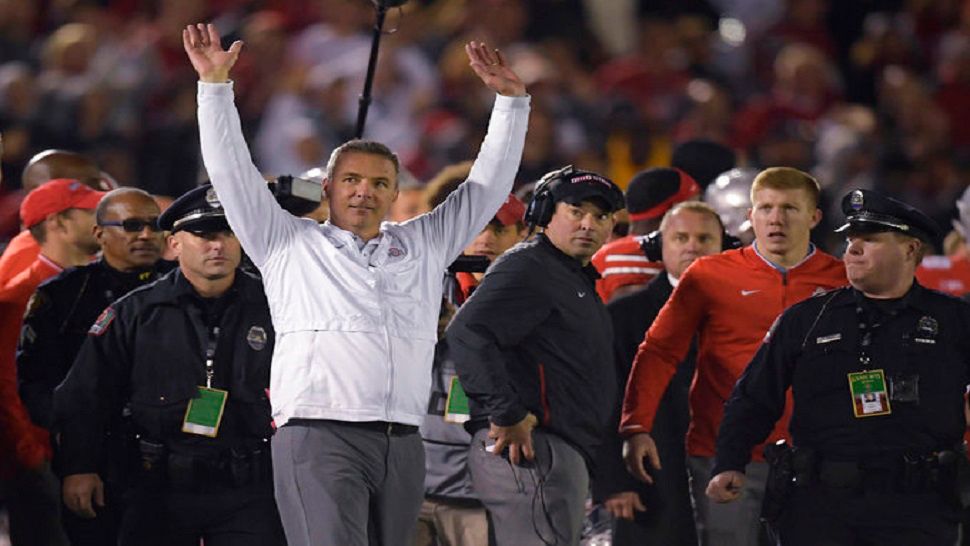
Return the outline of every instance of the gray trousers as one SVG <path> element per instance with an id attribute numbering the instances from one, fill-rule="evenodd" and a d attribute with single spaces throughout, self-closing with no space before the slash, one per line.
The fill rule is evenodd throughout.
<path id="1" fill-rule="evenodd" d="M 471 442 L 468 463 L 474 489 L 490 516 L 490 524 L 497 546 L 570 546 L 579 545 L 589 485 L 589 477 L 584 459 L 577 450 L 558 436 L 537 429 L 532 435 L 536 456 L 535 461 L 526 465 L 514 466 L 505 458 L 485 451 L 485 445 L 494 443 L 487 438 L 488 429 L 482 429 L 475 434 Z"/>
<path id="2" fill-rule="evenodd" d="M 762 528 L 759 518 L 767 479 L 768 464 L 763 462 L 753 462 L 748 464 L 745 470 L 745 483 L 740 499 L 727 503 L 717 503 L 707 497 L 705 491 L 710 480 L 713 458 L 688 456 L 688 468 L 695 523 L 699 544 L 703 546 L 758 546 Z"/>
<path id="3" fill-rule="evenodd" d="M 424 468 L 424 450 L 419 434 L 390 435 L 383 431 L 370 430 L 346 423 L 322 420 L 296 420 L 280 428 L 273 437 L 272 447 L 275 493 L 288 544 L 292 546 L 392 546 L 409 544 L 414 532 L 423 496 Z"/>

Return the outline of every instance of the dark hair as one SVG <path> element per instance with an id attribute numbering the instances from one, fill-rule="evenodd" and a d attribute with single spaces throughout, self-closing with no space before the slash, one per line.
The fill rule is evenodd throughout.
<path id="1" fill-rule="evenodd" d="M 44 244 L 46 240 L 46 229 L 45 222 L 42 221 L 28 228 L 28 230 L 32 236 L 38 244 Z"/>
<path id="2" fill-rule="evenodd" d="M 400 174 L 400 163 L 398 157 L 384 144 L 374 141 L 358 139 L 354 139 L 344 143 L 332 151 L 326 167 L 326 175 L 328 179 L 332 178 L 334 170 L 338 162 L 344 154 L 354 152 L 375 155 L 383 157 L 392 162 L 394 166 L 395 174 Z M 398 183 L 395 179 L 395 185 Z"/>

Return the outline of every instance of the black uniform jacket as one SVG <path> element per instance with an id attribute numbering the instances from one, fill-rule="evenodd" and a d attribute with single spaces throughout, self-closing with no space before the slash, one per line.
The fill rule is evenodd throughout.
<path id="1" fill-rule="evenodd" d="M 970 304 L 915 284 L 902 299 L 877 303 L 849 286 L 810 298 L 794 306 L 781 315 L 735 387 L 726 407 L 718 438 L 714 472 L 743 469 L 752 448 L 766 437 L 784 408 L 786 390 L 791 385 L 794 403 L 790 428 L 794 445 L 814 449 L 821 459 L 859 461 L 871 457 L 926 453 L 959 446 L 966 426 L 963 409 L 970 364 Z M 891 414 L 855 418 L 848 373 L 883 369 L 888 383 Z M 865 367 L 861 361 L 865 331 L 872 336 L 865 353 L 870 359 Z M 905 393 L 916 387 L 918 401 Z"/>
<path id="2" fill-rule="evenodd" d="M 649 328 L 674 290 L 665 271 L 651 280 L 645 288 L 612 300 L 607 306 L 612 319 L 614 334 L 615 367 L 618 392 L 623 394 L 637 350 Z M 690 353 L 678 368 L 659 405 L 651 434 L 657 445 L 665 469 L 683 466 L 676 461 L 685 461 L 685 436 L 689 422 L 688 393 L 695 367 L 696 346 L 692 344 Z M 622 439 L 618 433 L 622 402 L 621 396 L 614 405 L 607 438 L 598 454 L 597 475 L 592 488 L 594 501 L 602 501 L 614 494 L 626 491 L 638 491 L 642 498 L 650 498 L 649 505 L 655 508 L 662 502 L 648 487 L 627 472 L 622 457 Z M 656 481 L 658 472 L 654 472 Z"/>
<path id="3" fill-rule="evenodd" d="M 595 270 L 564 254 L 542 234 L 506 252 L 491 266 L 479 287 L 460 309 L 446 332 L 449 349 L 463 387 L 474 404 L 472 418 L 487 416 L 498 426 L 513 426 L 531 412 L 539 418 L 539 426 L 562 437 L 576 447 L 590 465 L 597 445 L 601 442 L 616 395 L 616 383 L 613 366 L 612 329 L 609 315 L 594 288 Z"/>
<path id="4" fill-rule="evenodd" d="M 17 353 L 17 373 L 19 393 L 34 423 L 46 428 L 51 428 L 51 411 L 53 390 L 63 380 L 73 363 L 90 327 L 107 306 L 133 289 L 151 282 L 174 267 L 174 262 L 160 260 L 154 268 L 131 272 L 121 272 L 110 267 L 102 258 L 88 265 L 68 269 L 41 284 L 34 294 L 26 311 Z"/>
<path id="5" fill-rule="evenodd" d="M 105 463 L 105 435 L 134 435 L 166 444 L 170 449 L 200 454 L 215 453 L 272 435 L 271 415 L 267 392 L 274 339 L 269 310 L 260 281 L 237 269 L 233 286 L 219 299 L 201 299 L 178 268 L 152 284 L 133 291 L 106 309 L 93 325 L 71 370 L 54 395 L 55 430 L 60 436 L 60 464 L 64 474 L 95 472 Z M 198 386 L 205 385 L 205 355 L 211 342 L 214 350 L 214 376 L 212 387 L 229 391 L 221 426 L 215 439 L 181 432 L 188 401 L 195 395 Z"/>

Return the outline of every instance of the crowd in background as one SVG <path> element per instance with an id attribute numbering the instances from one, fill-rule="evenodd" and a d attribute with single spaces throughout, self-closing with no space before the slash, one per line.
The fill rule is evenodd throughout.
<path id="1" fill-rule="evenodd" d="M 529 133 L 517 184 L 524 184 L 565 163 L 607 174 L 622 186 L 642 168 L 670 165 L 671 151 L 681 142 L 704 138 L 734 149 L 740 166 L 786 165 L 813 172 L 823 185 L 832 223 L 842 220 L 834 205 L 848 187 L 879 189 L 919 207 L 943 225 L 949 225 L 970 166 L 970 2 L 958 0 L 893 0 L 842 2 L 823 0 L 413 0 L 388 12 L 365 136 L 389 144 L 419 181 L 427 181 L 442 167 L 474 156 L 492 100 L 468 69 L 461 44 L 473 38 L 502 49 L 534 98 Z M 181 28 L 193 21 L 212 20 L 228 40 L 243 39 L 246 51 L 234 73 L 237 102 L 256 164 L 268 175 L 298 174 L 323 164 L 334 146 L 353 136 L 371 43 L 375 5 L 363 0 L 0 0 L 0 131 L 3 135 L 3 191 L 16 192 L 24 163 L 40 149 L 64 148 L 90 155 L 121 184 L 138 186 L 154 194 L 178 195 L 203 181 L 195 113 L 196 76 L 181 52 Z M 1 208 L 4 241 L 17 232 L 16 206 Z"/>

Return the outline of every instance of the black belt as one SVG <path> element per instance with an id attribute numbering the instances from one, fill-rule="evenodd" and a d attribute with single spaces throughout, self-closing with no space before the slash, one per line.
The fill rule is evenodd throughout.
<path id="1" fill-rule="evenodd" d="M 393 422 L 379 421 L 336 421 L 339 423 L 353 428 L 357 428 L 379 432 L 392 436 L 404 436 L 417 434 L 419 430 L 418 426 L 411 425 Z"/>
<path id="2" fill-rule="evenodd" d="M 265 440 L 253 447 L 235 447 L 218 452 L 208 453 L 193 453 L 173 450 L 166 444 L 140 438 L 138 447 L 140 458 L 139 462 L 138 477 L 143 486 L 166 486 L 176 490 L 198 490 L 213 486 L 242 487 L 272 482 L 272 476 L 269 443 Z"/>
<path id="3" fill-rule="evenodd" d="M 286 425 L 311 425 L 315 422 L 322 422 L 331 423 L 352 428 L 375 431 L 391 436 L 404 436 L 417 434 L 419 430 L 418 426 L 386 421 L 348 421 L 325 419 L 293 418 L 288 421 Z"/>
<path id="4" fill-rule="evenodd" d="M 912 493 L 936 489 L 943 477 L 949 475 L 947 471 L 955 467 L 958 457 L 965 457 L 962 453 L 948 450 L 919 456 L 888 456 L 856 461 L 829 460 L 817 457 L 810 457 L 795 465 L 795 474 L 809 479 L 796 480 L 804 484 L 814 482 L 830 487 L 842 489 L 869 489 Z"/>

